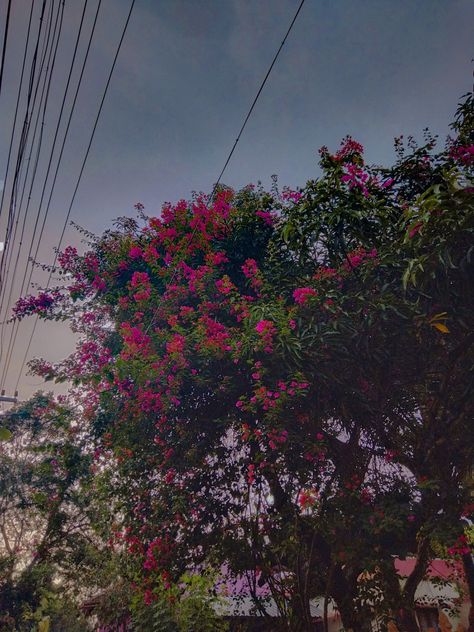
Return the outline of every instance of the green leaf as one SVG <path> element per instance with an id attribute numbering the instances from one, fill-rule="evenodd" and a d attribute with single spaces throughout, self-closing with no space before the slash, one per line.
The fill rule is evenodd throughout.
<path id="1" fill-rule="evenodd" d="M 4 427 L 0 427 L 0 441 L 10 441 L 12 437 L 13 436 L 11 431 Z"/>

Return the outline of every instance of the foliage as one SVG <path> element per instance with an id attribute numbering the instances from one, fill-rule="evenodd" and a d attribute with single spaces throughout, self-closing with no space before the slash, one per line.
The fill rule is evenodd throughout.
<path id="1" fill-rule="evenodd" d="M 160 582 L 154 588 L 152 592 L 147 593 L 146 602 L 139 598 L 135 600 L 132 606 L 132 615 L 133 629 L 157 632 L 223 632 L 228 629 L 227 624 L 215 614 L 221 601 L 220 597 L 216 595 L 214 586 L 215 578 L 211 573 L 201 575 L 195 574 L 182 576 L 179 583 L 173 586 Z"/>
<path id="2" fill-rule="evenodd" d="M 153 606 L 135 616 L 151 617 L 149 625 L 164 625 L 162 585 L 177 586 L 186 570 L 227 564 L 236 575 L 253 569 L 258 581 L 269 586 L 290 630 L 310 629 L 309 599 L 322 594 L 335 600 L 345 627 L 360 631 L 375 614 L 395 617 L 400 630 L 417 629 L 413 613 L 415 589 L 426 573 L 435 546 L 446 546 L 455 558 L 465 554 L 461 517 L 469 513 L 473 402 L 473 194 L 472 95 L 465 96 L 453 126 L 456 136 L 441 153 L 434 153 L 436 140 L 427 133 L 423 146 L 397 139 L 398 162 L 390 169 L 365 165 L 362 146 L 348 136 L 336 153 L 321 149 L 322 176 L 298 191 L 220 188 L 212 201 L 201 195 L 164 206 L 160 218 L 145 216 L 139 204 L 140 220 L 121 219 L 81 256 L 71 247 L 59 255 L 60 272 L 71 280 L 54 290 L 23 298 L 14 309 L 16 319 L 35 312 L 44 318 L 67 319 L 82 337 L 74 354 L 56 367 L 38 360 L 32 368 L 44 377 L 73 382 L 73 398 L 95 445 L 93 469 L 114 513 L 113 547 L 128 553 L 136 566 L 136 584 Z M 393 557 L 416 556 L 415 568 L 401 589 Z"/>

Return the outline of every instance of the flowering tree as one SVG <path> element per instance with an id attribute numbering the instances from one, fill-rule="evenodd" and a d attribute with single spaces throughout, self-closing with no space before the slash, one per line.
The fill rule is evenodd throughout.
<path id="1" fill-rule="evenodd" d="M 238 193 L 222 186 L 211 201 L 202 195 L 163 208 L 160 218 L 147 217 L 138 204 L 139 220 L 120 220 L 82 255 L 70 247 L 59 255 L 60 270 L 73 282 L 19 301 L 14 314 L 68 319 L 82 336 L 75 353 L 58 367 L 37 360 L 32 367 L 43 376 L 71 381 L 96 445 L 94 470 L 107 481 L 114 520 L 113 546 L 126 547 L 139 565 L 139 589 L 149 604 L 157 598 L 156 585 L 177 580 L 186 569 L 226 563 L 234 573 L 248 572 L 258 611 L 257 583 L 267 582 L 290 630 L 311 629 L 310 598 L 323 595 L 335 601 L 347 629 L 360 630 L 375 614 L 394 617 L 401 629 L 415 631 L 414 593 L 432 558 L 434 542 L 446 545 L 454 556 L 466 553 L 460 518 L 469 511 L 467 477 L 472 459 L 469 423 L 473 413 L 472 238 L 472 95 L 464 100 L 455 123 L 456 138 L 443 153 L 433 154 L 435 139 L 428 136 L 423 147 L 398 142 L 399 159 L 391 170 L 366 166 L 361 145 L 347 137 L 336 154 L 321 149 L 322 176 L 299 191 L 266 192 L 249 186 Z M 401 590 L 392 556 L 416 555 L 416 567 Z"/>

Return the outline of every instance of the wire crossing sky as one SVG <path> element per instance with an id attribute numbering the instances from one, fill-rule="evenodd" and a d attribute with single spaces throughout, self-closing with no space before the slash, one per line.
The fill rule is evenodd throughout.
<path id="1" fill-rule="evenodd" d="M 425 126 L 444 137 L 460 96 L 472 88 L 472 29 L 474 10 L 472 0 L 399 0 L 396 4 L 391 0 L 307 0 L 224 175 L 223 182 L 236 188 L 261 179 L 266 186 L 275 172 L 282 184 L 298 187 L 317 174 L 317 149 L 324 144 L 333 149 L 348 132 L 365 145 L 368 161 L 390 163 L 394 158 L 392 138 L 402 133 L 420 138 Z M 241 122 L 299 5 L 299 0 L 137 0 L 71 213 L 71 219 L 98 234 L 117 216 L 133 214 L 133 203 L 144 202 L 147 214 L 158 213 L 162 203 L 189 196 L 193 190 L 210 192 Z M 81 88 L 78 95 L 41 240 L 36 242 L 39 261 L 51 264 L 86 149 L 100 99 L 130 5 L 130 0 L 103 0 Z M 61 35 L 42 128 L 42 145 L 31 195 L 30 208 L 37 212 L 84 2 L 65 0 Z M 11 6 L 0 99 L 0 179 L 4 178 L 32 1 L 16 0 Z M 29 353 L 57 361 L 72 350 L 73 339 L 65 327 L 39 324 Z M 13 390 L 33 325 L 33 321 L 23 324 L 12 352 L 5 388 Z M 99 0 L 89 0 L 71 83 L 75 87 Z M 25 398 L 41 385 L 39 378 L 22 376 L 19 383 L 20 396 Z M 36 0 L 25 76 L 29 68 L 41 2 Z M 43 28 L 46 33 L 51 11 L 52 27 L 61 0 L 48 0 Z M 63 244 L 79 245 L 81 236 L 68 227 Z M 34 269 L 32 282 L 45 285 L 49 273 Z M 9 188 L 2 207 L 0 242 L 4 236 Z M 18 278 L 23 277 L 28 249 L 21 248 Z M 8 2 L 0 10 L 0 35 L 3 39 Z M 34 224 L 27 219 L 23 243 L 29 244 Z M 24 205 L 28 196 L 36 149 L 32 154 Z M 74 94 L 71 88 L 64 105 L 68 115 Z M 20 113 L 25 111 L 26 85 L 20 97 Z M 67 119 L 64 115 L 58 138 L 62 139 Z M 12 301 L 20 289 L 17 280 L 12 290 Z M 54 167 L 61 147 L 57 141 L 53 163 Z M 28 146 L 21 177 L 27 171 Z M 21 131 L 18 118 L 15 147 Z"/>

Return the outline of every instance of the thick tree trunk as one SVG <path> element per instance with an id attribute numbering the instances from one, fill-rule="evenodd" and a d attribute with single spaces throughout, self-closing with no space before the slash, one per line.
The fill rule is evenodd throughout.
<path id="1" fill-rule="evenodd" d="M 397 627 L 400 632 L 419 632 L 418 624 L 415 616 L 414 609 L 402 608 L 398 613 L 396 620 Z"/>
<path id="2" fill-rule="evenodd" d="M 343 627 L 345 632 L 363 632 L 364 627 L 362 622 L 353 609 L 343 611 L 339 609 L 340 614 Z"/>

